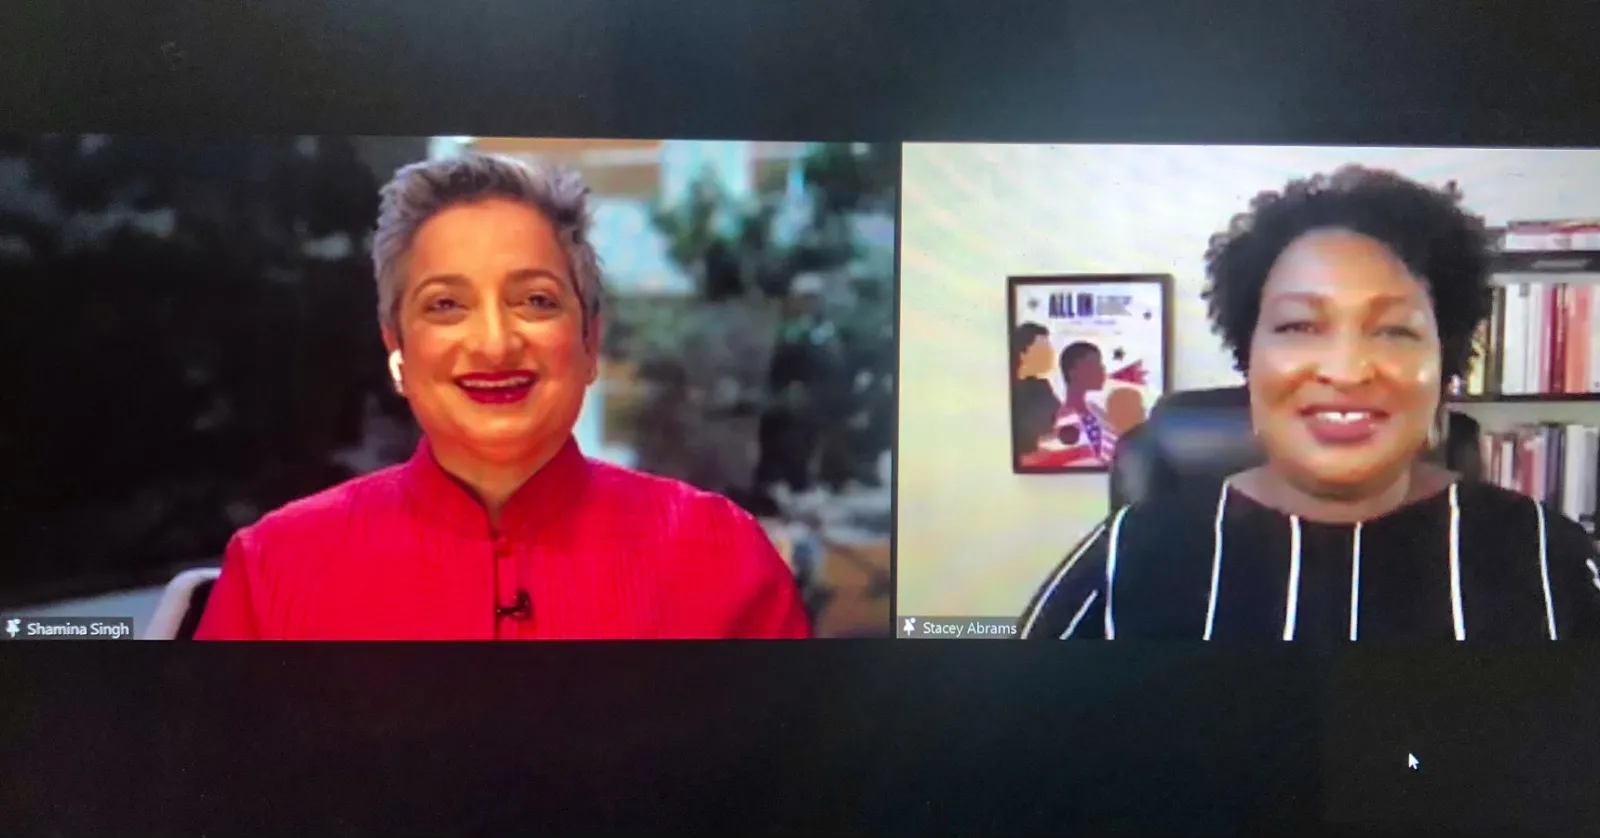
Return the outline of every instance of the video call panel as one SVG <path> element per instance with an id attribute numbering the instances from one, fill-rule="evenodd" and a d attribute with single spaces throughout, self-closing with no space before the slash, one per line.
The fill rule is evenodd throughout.
<path id="1" fill-rule="evenodd" d="M 0 408 L 0 484 L 29 488 L 0 507 L 0 620 L 14 639 L 577 639 L 877 637 L 890 635 L 890 519 L 897 146 L 856 143 L 353 136 L 250 137 L 201 141 L 115 135 L 43 135 L 0 138 L 0 339 L 45 365 L 17 364 Z"/>
<path id="2" fill-rule="evenodd" d="M 0 578 L 6 636 L 72 638 L 916 637 L 1118 636 L 1107 543 L 1122 544 L 1124 582 L 1137 578 L 1137 552 L 1182 544 L 1181 593 L 1122 603 L 1158 637 L 1383 638 L 1584 637 L 1600 572 L 1592 561 L 1600 365 L 1594 270 L 1600 227 L 1588 196 L 1597 152 L 1537 150 L 927 144 L 905 145 L 446 137 L 290 137 L 201 142 L 109 135 L 11 136 L 0 149 L 0 256 L 14 341 L 68 365 L 17 378 L 25 393 L 4 406 L 7 484 L 35 487 L 0 513 L 0 533 L 16 557 Z M 1469 363 L 1456 371 L 1440 352 L 1441 412 L 1423 424 L 1410 403 L 1333 405 L 1285 432 L 1404 443 L 1415 431 L 1426 461 L 1470 479 L 1426 495 L 1392 529 L 1438 536 L 1418 545 L 1385 543 L 1383 527 L 1319 529 L 1315 520 L 1250 531 L 1250 491 L 1139 453 L 1196 409 L 1215 425 L 1213 470 L 1262 458 L 1238 361 L 1207 307 L 1208 251 L 1248 230 L 1253 202 L 1264 193 L 1333 192 L 1362 179 L 1440 197 L 1483 228 L 1489 286 Z M 442 266 L 458 291 L 412 317 L 439 340 L 405 343 L 404 305 L 385 313 L 376 251 L 383 189 L 408 164 L 421 176 L 479 156 L 575 177 L 589 225 L 555 225 L 554 284 L 569 294 L 484 329 L 472 303 L 526 289 L 462 283 L 499 268 Z M 616 468 L 669 478 L 711 517 L 675 533 L 631 532 L 600 511 L 569 516 L 591 551 L 630 553 L 656 536 L 696 554 L 756 557 L 676 574 L 642 566 L 612 575 L 547 571 L 495 517 L 519 509 L 515 490 L 492 502 L 460 476 L 475 471 L 425 438 L 471 428 L 470 415 L 518 413 L 569 421 L 581 479 Z M 437 469 L 452 547 L 410 548 L 434 536 L 402 527 L 418 456 Z M 350 503 L 372 531 L 271 526 L 274 511 Z M 1215 550 L 1219 519 L 1279 559 L 1271 574 L 1241 573 Z M 1184 523 L 1161 526 L 1116 512 L 1169 485 L 1182 490 Z M 901 417 L 895 416 L 895 190 L 901 189 Z M 418 569 L 374 587 L 360 554 L 411 550 Z M 1517 520 L 1490 552 L 1525 555 L 1510 572 L 1476 556 L 1482 520 Z M 563 242 L 587 242 L 605 291 L 594 309 Z M 90 301 L 82 314 L 48 322 L 28 314 L 74 283 Z M 391 511 L 336 487 L 393 471 Z M 1427 556 L 1428 572 L 1385 580 L 1381 556 L 1396 551 Z M 488 557 L 465 575 L 440 572 L 433 558 L 456 550 Z M 354 589 L 333 620 L 313 619 L 322 591 Z M 1375 603 L 1394 595 L 1426 606 L 1412 625 Z M 890 525 L 891 444 L 911 452 L 899 464 L 898 523 Z M 1462 318 L 1427 301 L 1441 342 Z M 553 344 L 534 338 L 569 320 L 578 327 Z M 284 583 L 266 568 L 315 567 Z M 1363 441 L 1327 443 L 1355 460 Z M 218 573 L 239 555 L 238 586 Z M 567 379 L 563 400 L 538 398 Z"/>
<path id="3" fill-rule="evenodd" d="M 1600 583 L 1593 538 L 1600 451 L 1600 287 L 1600 152 L 1579 150 L 979 144 L 909 144 L 903 148 L 896 636 L 1017 637 L 1145 637 L 1205 640 L 1543 640 L 1594 636 Z M 1357 500 L 1328 511 L 1329 522 L 1262 507 L 1277 478 L 1251 483 L 1271 451 L 1275 470 L 1334 486 L 1372 487 L 1400 467 L 1414 493 L 1384 515 L 1362 516 Z M 1255 381 L 1252 393 L 1225 338 L 1232 335 Z M 1121 514 L 1136 499 L 1163 515 Z M 1406 299 L 1383 311 L 1373 307 L 1387 295 Z"/>

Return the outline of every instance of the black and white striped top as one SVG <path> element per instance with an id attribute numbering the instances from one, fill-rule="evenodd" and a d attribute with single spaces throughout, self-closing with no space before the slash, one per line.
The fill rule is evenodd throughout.
<path id="1" fill-rule="evenodd" d="M 1020 621 L 1019 636 L 1030 639 L 1141 639 L 1520 642 L 1600 637 L 1600 565 L 1595 546 L 1581 526 L 1526 497 L 1489 484 L 1460 483 L 1380 517 L 1355 524 L 1316 523 L 1269 508 L 1225 484 L 1165 492 L 1161 497 L 1116 511 L 1063 560 L 1044 583 Z"/>

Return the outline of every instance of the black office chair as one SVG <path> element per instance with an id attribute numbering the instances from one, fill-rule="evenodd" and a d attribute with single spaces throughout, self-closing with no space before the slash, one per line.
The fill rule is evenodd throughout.
<path id="1" fill-rule="evenodd" d="M 1113 460 L 1110 476 L 1110 499 L 1112 510 L 1147 497 L 1157 486 L 1185 480 L 1201 479 L 1216 481 L 1262 463 L 1265 457 L 1251 431 L 1248 390 L 1241 387 L 1175 392 L 1160 398 L 1147 421 L 1121 436 Z M 1481 479 L 1480 425 L 1472 417 L 1449 411 L 1447 429 L 1442 442 L 1428 456 L 1472 481 Z"/>

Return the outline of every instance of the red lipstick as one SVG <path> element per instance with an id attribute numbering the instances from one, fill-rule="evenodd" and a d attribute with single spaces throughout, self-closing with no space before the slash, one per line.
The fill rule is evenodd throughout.
<path id="1" fill-rule="evenodd" d="M 470 399 L 481 404 L 498 405 L 516 404 L 527 398 L 538 378 L 532 371 L 516 370 L 490 373 L 472 373 L 457 377 L 454 381 Z"/>
<path id="2" fill-rule="evenodd" d="M 1371 440 L 1383 427 L 1390 415 L 1385 411 L 1365 405 L 1346 402 L 1309 405 L 1299 412 L 1317 443 L 1330 446 L 1347 446 L 1363 444 Z"/>

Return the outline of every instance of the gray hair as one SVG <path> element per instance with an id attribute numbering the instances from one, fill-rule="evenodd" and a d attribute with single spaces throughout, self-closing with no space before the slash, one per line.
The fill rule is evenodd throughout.
<path id="1" fill-rule="evenodd" d="M 462 156 L 420 162 L 401 167 L 380 191 L 380 209 L 372 249 L 378 289 L 378 315 L 381 323 L 398 334 L 398 309 L 404 286 L 403 265 L 419 229 L 433 216 L 451 206 L 496 198 L 510 199 L 536 209 L 551 222 L 568 263 L 581 307 L 585 337 L 603 308 L 604 287 L 600 260 L 589 238 L 591 220 L 588 204 L 589 188 L 579 173 L 567 168 L 529 164 L 507 158 L 471 153 Z"/>

